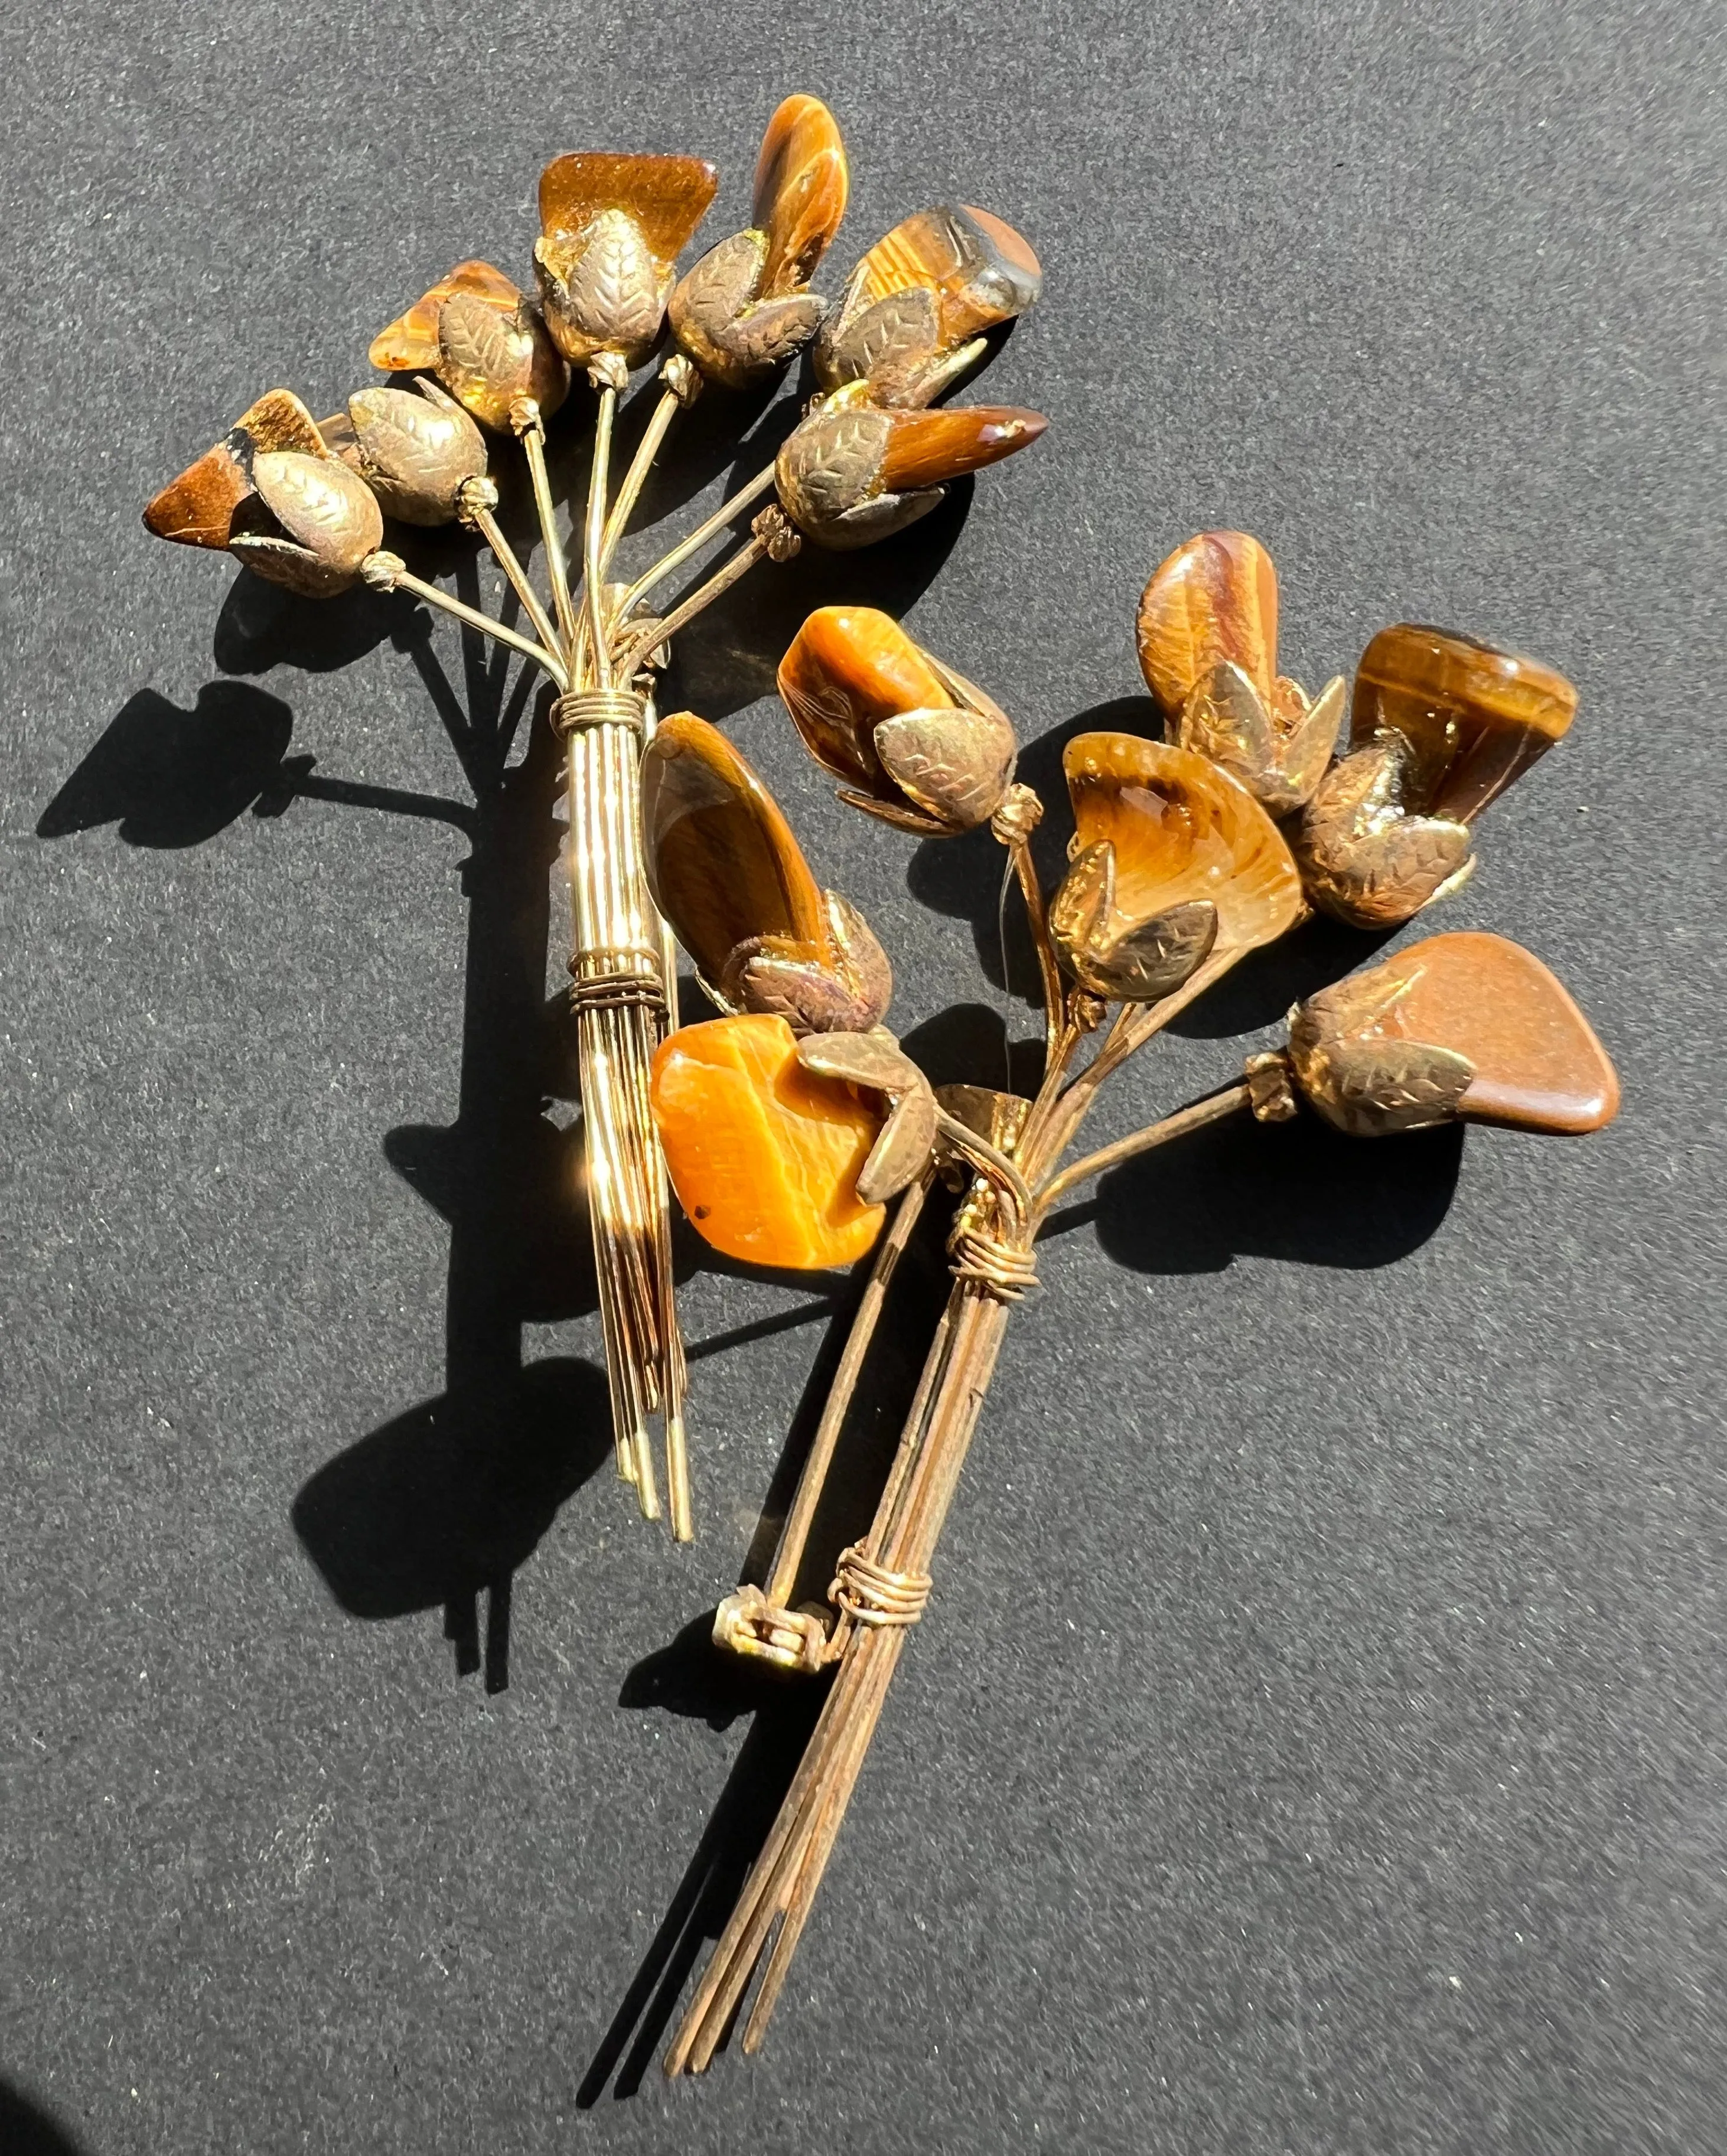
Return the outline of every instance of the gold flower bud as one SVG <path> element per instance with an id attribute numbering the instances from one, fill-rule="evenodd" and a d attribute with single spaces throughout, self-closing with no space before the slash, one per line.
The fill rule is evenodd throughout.
<path id="1" fill-rule="evenodd" d="M 1013 726 L 985 694 L 921 649 L 890 616 L 871 608 L 830 606 L 808 616 L 779 667 L 779 690 L 807 748 L 822 767 L 843 781 L 840 798 L 894 825 L 927 837 L 970 830 L 994 816 L 1012 784 L 1017 748 Z"/>
<path id="2" fill-rule="evenodd" d="M 1005 222 L 979 208 L 943 207 L 917 213 L 893 229 L 860 261 L 818 336 L 814 356 L 817 377 L 825 389 L 861 382 L 874 403 L 906 407 L 928 405 L 984 356 L 986 332 L 1016 317 L 1036 302 L 1041 288 L 1041 269 L 1028 242 Z"/>
<path id="3" fill-rule="evenodd" d="M 849 183 L 843 142 L 831 112 L 816 98 L 796 95 L 784 100 L 769 123 L 758 161 L 752 226 L 711 249 L 674 288 L 667 307 L 671 327 L 681 346 L 707 376 L 728 388 L 742 388 L 784 364 L 815 334 L 827 303 L 804 288 L 843 218 Z"/>
<path id="4" fill-rule="evenodd" d="M 156 496 L 143 512 L 146 529 L 177 542 L 229 551 L 260 575 L 309 597 L 332 596 L 357 581 L 363 560 L 382 543 L 383 521 L 378 503 L 365 483 L 330 448 L 304 404 L 289 392 L 277 389 L 248 409 L 228 435 Z"/>
<path id="5" fill-rule="evenodd" d="M 1288 1064 L 1305 1096 L 1324 1118 L 1349 1135 L 1374 1136 L 1428 1127 L 1457 1116 L 1536 1132 L 1579 1136 L 1601 1128 L 1618 1111 L 1620 1087 L 1612 1065 L 1582 1014 L 1555 977 L 1525 949 L 1498 936 L 1471 932 L 1430 937 L 1313 996 L 1290 1014 Z"/>
<path id="6" fill-rule="evenodd" d="M 602 353 L 613 353 L 630 367 L 645 358 L 658 338 L 677 256 L 706 213 L 717 187 L 717 171 L 707 162 L 691 157 L 590 153 L 565 154 L 545 167 L 538 192 L 542 230 L 533 250 L 546 322 L 560 352 L 573 364 L 588 364 Z"/>
<path id="7" fill-rule="evenodd" d="M 1036 439 L 1048 423 L 1043 414 L 1013 408 L 965 408 L 933 412 L 881 409 L 845 392 L 819 402 L 782 445 L 775 468 L 780 504 L 805 536 L 830 550 L 851 550 L 892 535 L 933 510 L 943 497 L 945 482 L 1010 454 Z"/>
<path id="8" fill-rule="evenodd" d="M 534 305 L 505 274 L 481 260 L 459 264 L 373 341 L 368 356 L 371 365 L 384 372 L 432 372 L 481 425 L 501 432 L 509 429 L 513 407 L 529 399 L 547 416 L 562 404 L 568 388 L 568 370 Z"/>
<path id="9" fill-rule="evenodd" d="M 438 526 L 455 520 L 462 485 L 486 473 L 489 453 L 480 428 L 462 406 L 434 381 L 421 379 L 418 394 L 387 386 L 357 391 L 347 401 L 347 442 L 336 441 L 332 423 L 324 423 L 325 435 L 371 487 L 386 516 L 418 526 Z"/>
<path id="10" fill-rule="evenodd" d="M 1354 926 L 1393 927 L 1459 886 L 1473 870 L 1472 825 L 1483 809 L 1567 732 L 1576 711 L 1576 690 L 1545 664 L 1425 625 L 1403 624 L 1380 632 L 1362 658 L 1353 698 L 1351 750 L 1326 776 L 1304 811 L 1294 842 L 1309 895 L 1314 905 Z"/>
<path id="11" fill-rule="evenodd" d="M 1140 603 L 1138 627 L 1141 668 L 1163 714 L 1169 739 L 1221 765 L 1242 783 L 1274 817 L 1288 815 L 1310 798 L 1329 762 L 1344 711 L 1346 685 L 1339 675 L 1312 701 L 1298 682 L 1277 674 L 1277 588 L 1272 557 L 1260 542 L 1242 532 L 1217 531 L 1200 534 L 1174 552 L 1153 574 Z"/>
<path id="12" fill-rule="evenodd" d="M 1293 860 L 1275 824 L 1242 785 L 1210 761 L 1180 748 L 1125 734 L 1099 732 L 1076 737 L 1063 757 L 1076 818 L 1072 867 L 1051 905 L 1050 931 L 1065 962 L 1082 986 L 1112 1000 L 1154 1001 L 1172 993 L 1210 956 L 1233 957 L 1272 940 L 1293 924 L 1301 911 L 1301 886 Z"/>
<path id="13" fill-rule="evenodd" d="M 648 880 L 655 903 L 693 960 L 705 990 L 722 1009 L 784 1017 L 797 1031 L 866 1030 L 884 1017 L 893 987 L 890 963 L 862 916 L 839 895 L 820 889 L 784 815 L 753 770 L 717 729 L 686 712 L 662 721 L 644 754 L 641 768 L 642 814 Z"/>

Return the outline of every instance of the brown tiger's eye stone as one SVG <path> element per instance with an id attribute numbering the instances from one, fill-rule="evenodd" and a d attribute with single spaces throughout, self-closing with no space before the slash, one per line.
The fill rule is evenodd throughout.
<path id="1" fill-rule="evenodd" d="M 785 99 L 773 115 L 763 141 L 755 176 L 753 226 L 765 235 L 768 244 L 758 297 L 772 298 L 806 285 L 844 220 L 850 180 L 842 137 L 834 116 L 819 98 L 798 94 Z"/>
<path id="2" fill-rule="evenodd" d="M 1226 531 L 1200 534 L 1179 548 L 1155 571 L 1142 597 L 1138 619 L 1139 658 L 1145 679 L 1169 725 L 1178 723 L 1190 695 L 1225 660 L 1238 666 L 1269 706 L 1277 669 L 1277 597 L 1276 574 L 1269 553 L 1259 542 L 1246 534 Z"/>
<path id="3" fill-rule="evenodd" d="M 1587 1021 L 1562 984 L 1531 952 L 1508 939 L 1477 931 L 1430 937 L 1401 951 L 1364 978 L 1403 988 L 1369 1029 L 1375 1036 L 1442 1047 L 1467 1057 L 1475 1071 L 1457 1111 L 1473 1119 L 1543 1133 L 1578 1135 L 1600 1129 L 1616 1115 L 1621 1093 L 1613 1065 Z"/>
<path id="4" fill-rule="evenodd" d="M 1076 855 L 1105 840 L 1114 849 L 1114 910 L 1128 923 L 1153 920 L 1177 906 L 1207 901 L 1218 911 L 1216 951 L 1243 950 L 1272 941 L 1295 922 L 1303 908 L 1301 880 L 1289 849 L 1267 814 L 1239 783 L 1202 757 L 1167 744 L 1120 733 L 1097 732 L 1075 737 L 1063 757 L 1077 823 Z"/>
<path id="5" fill-rule="evenodd" d="M 859 1202 L 855 1185 L 885 1120 L 881 1106 L 848 1084 L 809 1070 L 799 1063 L 795 1034 L 781 1018 L 745 1014 L 683 1028 L 669 1036 L 655 1055 L 651 1078 L 651 1102 L 671 1179 L 686 1214 L 709 1244 L 732 1257 L 765 1265 L 814 1270 L 850 1264 L 869 1250 L 881 1229 L 883 1208 Z"/>
<path id="6" fill-rule="evenodd" d="M 222 442 L 214 445 L 153 498 L 143 511 L 143 522 L 153 535 L 174 542 L 218 550 L 228 548 L 235 511 L 252 494 L 251 460 L 260 453 L 288 451 L 322 458 L 330 454 L 307 408 L 290 391 L 275 388 L 247 409 Z"/>
<path id="7" fill-rule="evenodd" d="M 544 167 L 539 184 L 539 209 L 545 234 L 576 238 L 603 212 L 621 209 L 635 220 L 653 254 L 664 264 L 671 264 L 691 238 L 712 201 L 717 182 L 717 167 L 705 161 L 688 157 L 588 152 L 562 155 Z"/>
<path id="8" fill-rule="evenodd" d="M 913 214 L 895 228 L 862 257 L 847 294 L 848 305 L 859 309 L 895 294 L 921 286 L 933 291 L 938 304 L 940 340 L 951 346 L 1012 319 L 1032 305 L 1041 291 L 1041 268 L 1028 241 L 1005 221 L 974 207 L 943 207 Z"/>
<path id="9" fill-rule="evenodd" d="M 1431 816 L 1467 823 L 1567 732 L 1576 711 L 1577 691 L 1565 678 L 1545 665 L 1429 625 L 1401 624 L 1380 631 L 1367 648 L 1357 673 L 1352 710 L 1352 746 L 1362 747 L 1382 729 L 1395 729 L 1416 752 L 1404 793 L 1407 805 Z"/>
<path id="10" fill-rule="evenodd" d="M 368 353 L 368 363 L 381 371 L 434 370 L 439 359 L 439 316 L 445 301 L 457 292 L 470 295 L 505 316 L 512 315 L 522 300 L 522 291 L 505 274 L 482 260 L 470 259 L 458 264 L 373 341 Z"/>
<path id="11" fill-rule="evenodd" d="M 718 984 L 733 951 L 751 939 L 770 938 L 783 956 L 830 957 L 823 898 L 786 819 L 750 766 L 717 730 L 689 712 L 663 720 L 644 754 L 641 768 L 642 819 L 649 884 L 656 904 L 707 983 Z"/>
<path id="12" fill-rule="evenodd" d="M 1034 442 L 1047 427 L 1047 418 L 1038 413 L 1014 408 L 964 407 L 959 408 L 893 412 L 879 475 L 883 491 L 895 493 L 933 486 L 988 465 Z"/>
<path id="13" fill-rule="evenodd" d="M 874 608 L 834 606 L 818 609 L 807 617 L 781 663 L 778 676 L 779 690 L 810 754 L 835 776 L 867 790 L 880 780 L 882 771 L 871 741 L 875 727 L 884 720 L 910 711 L 944 707 L 952 701 L 915 643 L 890 616 Z"/>

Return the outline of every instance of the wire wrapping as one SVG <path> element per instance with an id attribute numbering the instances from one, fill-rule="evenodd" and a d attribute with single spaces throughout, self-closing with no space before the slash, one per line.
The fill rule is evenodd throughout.
<path id="1" fill-rule="evenodd" d="M 846 1547 L 837 1561 L 836 1575 L 829 1589 L 829 1599 L 861 1625 L 871 1627 L 909 1626 L 922 1619 L 933 1584 L 928 1573 L 896 1572 L 871 1559 L 860 1543 Z"/>

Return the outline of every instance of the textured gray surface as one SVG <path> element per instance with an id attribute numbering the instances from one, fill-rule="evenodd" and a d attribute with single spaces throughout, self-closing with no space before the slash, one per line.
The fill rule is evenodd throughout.
<path id="1" fill-rule="evenodd" d="M 1719 1220 L 1721 198 L 1719 14 L 1699 6 L 155 7 L 18 10 L 1 28 L 5 311 L 4 1434 L 0 1434 L 0 2144 L 121 2151 L 551 2149 L 1698 2152 L 1727 2142 Z M 760 692 L 789 624 L 815 590 L 911 607 L 917 633 L 1016 713 L 1028 738 L 1136 690 L 1133 601 L 1150 566 L 1209 524 L 1245 526 L 1275 552 L 1288 655 L 1316 683 L 1398 618 L 1437 619 L 1540 653 L 1580 683 L 1575 737 L 1493 814 L 1455 924 L 1507 930 L 1550 960 L 1594 1014 L 1627 1081 L 1621 1123 L 1577 1147 L 1479 1134 L 1354 1151 L 1283 1132 L 1196 1142 L 1123 1176 L 1048 1250 L 943 1548 L 936 1611 L 912 1645 L 766 2055 L 668 2089 L 649 2043 L 794 1739 L 796 1706 L 727 1690 L 698 1648 L 701 1614 L 738 1574 L 829 1314 L 821 1285 L 694 1271 L 702 1536 L 691 1553 L 632 1519 L 607 1470 L 575 1231 L 559 1215 L 568 1050 L 553 991 L 561 898 L 542 762 L 501 781 L 496 684 L 405 612 L 246 591 L 219 561 L 154 546 L 141 502 L 265 385 L 296 385 L 318 409 L 361 380 L 365 341 L 450 259 L 525 261 L 547 155 L 574 146 L 693 148 L 726 172 L 716 236 L 743 202 L 754 140 L 776 97 L 807 87 L 847 128 L 856 204 L 837 259 L 931 199 L 969 199 L 1020 223 L 1049 272 L 981 393 L 1048 411 L 1052 426 L 892 562 L 804 568 L 707 627 L 684 667 L 778 784 L 821 871 L 865 906 L 900 963 L 905 1026 L 977 1004 L 988 849 L 924 854 L 846 819 Z M 1298 952 L 1174 1040 L 1116 1111 L 1171 1104 L 1227 1075 L 1236 1049 L 1345 939 Z M 516 1566 L 506 1690 L 457 1670 L 440 1611 Z M 716 404 L 691 424 L 711 492 L 733 453 Z"/>

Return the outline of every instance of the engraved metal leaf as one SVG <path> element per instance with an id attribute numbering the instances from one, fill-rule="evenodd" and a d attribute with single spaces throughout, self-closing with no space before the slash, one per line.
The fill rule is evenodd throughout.
<path id="1" fill-rule="evenodd" d="M 861 912 L 840 894 L 829 891 L 823 895 L 829 932 L 843 975 L 861 1006 L 872 1014 L 864 1023 L 868 1025 L 878 1024 L 892 1002 L 893 976 L 888 956 Z"/>
<path id="2" fill-rule="evenodd" d="M 1087 949 L 1082 958 L 1082 984 L 1113 1000 L 1140 1003 L 1156 1002 L 1181 986 L 1210 953 L 1220 929 L 1217 908 L 1208 901 L 1186 902 L 1149 921 L 1135 925 L 1105 947 Z"/>
<path id="3" fill-rule="evenodd" d="M 883 720 L 874 730 L 873 744 L 885 771 L 912 802 L 948 830 L 960 833 L 986 821 L 999 807 L 1013 778 L 1018 747 L 1012 726 L 998 711 L 912 711 Z"/>
<path id="4" fill-rule="evenodd" d="M 809 1070 L 892 1095 L 908 1091 L 926 1082 L 917 1065 L 907 1056 L 891 1034 L 885 1030 L 811 1037 L 799 1042 L 797 1052 L 799 1062 Z"/>
<path id="5" fill-rule="evenodd" d="M 838 788 L 835 794 L 840 800 L 902 830 L 924 837 L 948 836 L 947 826 L 933 819 L 851 788 Z"/>
<path id="6" fill-rule="evenodd" d="M 1370 1039 L 1325 1043 L 1311 1054 L 1291 1057 L 1304 1092 L 1326 1119 L 1349 1135 L 1376 1136 L 1431 1127 L 1453 1119 L 1476 1072 L 1472 1061 L 1457 1051 L 1422 1042 Z"/>
<path id="7" fill-rule="evenodd" d="M 937 1106 L 933 1091 L 920 1075 L 920 1083 L 898 1097 L 885 1126 L 856 1178 L 855 1188 L 859 1200 L 866 1204 L 883 1204 L 898 1194 L 924 1173 L 934 1150 L 938 1126 Z"/>
<path id="8" fill-rule="evenodd" d="M 363 480 L 337 459 L 309 456 L 294 450 L 262 453 L 254 459 L 252 477 L 258 496 L 285 532 L 330 567 L 357 570 L 360 561 L 382 544 L 383 524 L 377 501 Z"/>

